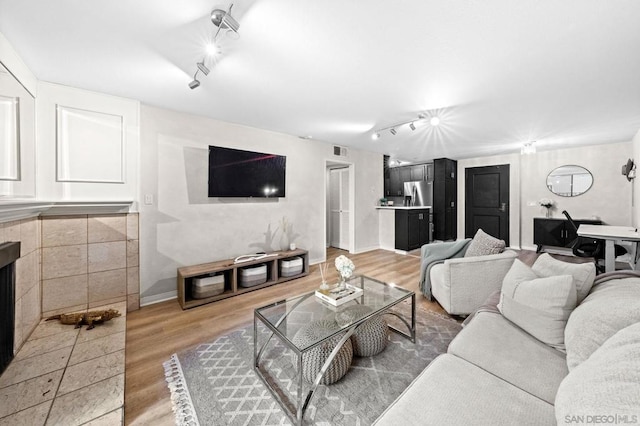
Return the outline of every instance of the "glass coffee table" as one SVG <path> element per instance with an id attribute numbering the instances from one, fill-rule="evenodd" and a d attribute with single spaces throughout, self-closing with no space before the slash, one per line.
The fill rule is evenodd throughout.
<path id="1" fill-rule="evenodd" d="M 401 330 L 390 324 L 388 328 L 415 343 L 415 293 L 385 282 L 364 276 L 355 276 L 348 280 L 349 284 L 363 289 L 362 295 L 337 307 L 331 305 L 315 296 L 315 292 L 283 300 L 255 309 L 254 314 L 254 370 L 292 421 L 297 424 L 302 424 L 305 412 L 315 392 L 342 346 L 360 326 L 370 319 L 378 315 L 387 314 L 397 317 L 407 330 Z M 279 343 L 294 352 L 296 361 L 294 376 L 297 383 L 297 392 L 289 392 L 286 385 L 277 379 L 270 369 L 272 362 L 265 362 L 264 356 L 267 348 Z M 306 386 L 303 380 L 303 361 L 310 351 L 327 342 L 337 342 L 311 384 Z M 296 336 L 301 329 L 313 321 L 330 321 L 334 326 L 315 332 L 312 339 L 307 339 L 302 342 Z M 356 305 L 366 306 L 366 309 L 351 310 L 358 315 L 349 315 L 349 321 L 333 321 L 344 311 Z M 411 304 L 410 313 L 404 315 L 391 308 L 404 301 Z M 259 325 L 262 332 L 258 332 Z"/>

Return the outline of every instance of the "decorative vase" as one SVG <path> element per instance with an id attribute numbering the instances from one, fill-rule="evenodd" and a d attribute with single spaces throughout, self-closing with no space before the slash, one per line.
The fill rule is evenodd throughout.
<path id="1" fill-rule="evenodd" d="M 280 245 L 280 250 L 285 251 L 289 250 L 289 240 L 287 235 L 283 233 L 284 234 L 281 234 L 279 245 Z"/>
<path id="2" fill-rule="evenodd" d="M 550 218 L 551 216 L 551 210 L 550 208 L 546 208 L 546 218 Z"/>
<path id="3" fill-rule="evenodd" d="M 338 284 L 337 289 L 341 291 L 346 289 L 347 283 L 346 278 L 341 276 Z"/>

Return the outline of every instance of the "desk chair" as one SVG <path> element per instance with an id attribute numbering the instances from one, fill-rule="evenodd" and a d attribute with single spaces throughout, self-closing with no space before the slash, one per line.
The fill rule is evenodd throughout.
<path id="1" fill-rule="evenodd" d="M 572 251 L 575 256 L 585 258 L 589 257 L 594 258 L 598 273 L 601 273 L 605 271 L 604 263 L 605 251 L 605 241 L 601 239 L 590 238 L 578 236 L 572 244 Z M 578 227 L 566 210 L 563 210 L 562 213 L 567 219 L 570 225 L 577 234 Z M 623 255 L 627 253 L 627 249 L 617 244 L 615 246 L 615 257 Z M 635 269 L 635 263 L 631 267 Z M 635 252 L 633 258 L 635 259 Z"/>

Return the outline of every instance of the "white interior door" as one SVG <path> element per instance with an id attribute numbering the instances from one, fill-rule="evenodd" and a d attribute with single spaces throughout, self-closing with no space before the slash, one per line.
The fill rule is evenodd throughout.
<path id="1" fill-rule="evenodd" d="M 337 248 L 348 250 L 350 246 L 349 209 L 349 184 L 350 176 L 348 167 L 339 169 L 331 169 L 329 177 L 329 197 L 330 219 L 330 245 Z"/>

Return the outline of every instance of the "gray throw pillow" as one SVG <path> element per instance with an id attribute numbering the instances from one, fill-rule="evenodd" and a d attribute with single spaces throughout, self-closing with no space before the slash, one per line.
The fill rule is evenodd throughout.
<path id="1" fill-rule="evenodd" d="M 585 361 L 570 372 L 560 384 L 555 401 L 555 413 L 558 424 L 574 423 L 578 419 L 590 419 L 585 423 L 635 424 L 640 422 L 640 323 L 636 323 L 619 331 L 605 342 Z"/>
<path id="2" fill-rule="evenodd" d="M 567 366 L 570 371 L 589 358 L 590 355 L 608 339 L 620 330 L 632 324 L 640 322 L 640 278 L 634 277 L 633 278 L 613 279 L 594 286 L 590 293 L 578 307 L 574 310 L 569 319 L 565 331 L 565 340 L 567 355 Z"/>
<path id="3" fill-rule="evenodd" d="M 493 237 L 485 233 L 482 229 L 478 229 L 478 230 L 470 243 L 465 253 L 465 257 L 483 256 L 485 255 L 498 254 L 504 251 L 506 245 L 504 241 Z"/>
<path id="4" fill-rule="evenodd" d="M 545 277 L 561 275 L 570 275 L 573 277 L 577 292 L 578 305 L 587 296 L 590 290 L 593 285 L 596 274 L 596 269 L 594 263 L 588 263 L 574 264 L 561 261 L 554 258 L 546 252 L 537 258 L 532 268 L 534 272 L 540 276 Z"/>
<path id="5" fill-rule="evenodd" d="M 503 281 L 501 296 L 501 300 L 498 307 L 503 316 L 542 342 L 560 351 L 565 351 L 564 336 L 564 331 L 567 321 L 577 302 L 577 295 L 572 275 L 562 275 L 550 277 L 540 277 L 528 266 L 516 259 Z"/>

